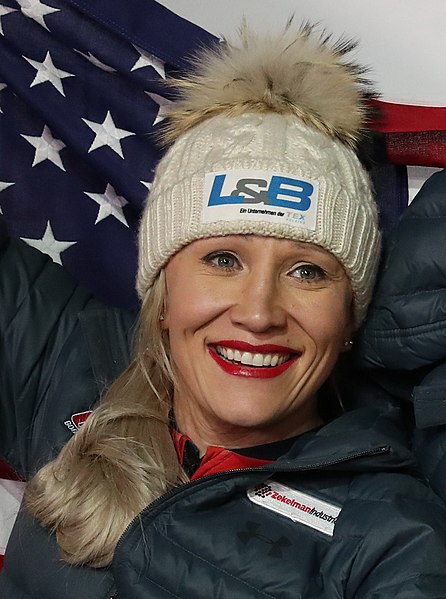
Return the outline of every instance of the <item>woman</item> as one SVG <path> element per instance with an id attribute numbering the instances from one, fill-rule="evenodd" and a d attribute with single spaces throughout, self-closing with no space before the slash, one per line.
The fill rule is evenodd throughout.
<path id="1" fill-rule="evenodd" d="M 9 597 L 123 597 L 204 597 L 412 598 L 441 597 L 446 587 L 446 515 L 443 505 L 418 478 L 395 414 L 367 408 L 342 414 L 342 402 L 330 380 L 340 354 L 350 349 L 352 335 L 364 318 L 371 295 L 379 254 L 377 215 L 368 178 L 353 149 L 365 128 L 369 92 L 358 68 L 345 59 L 352 44 L 333 41 L 306 25 L 293 35 L 291 26 L 279 36 L 259 37 L 245 30 L 240 47 L 223 46 L 198 57 L 195 74 L 178 83 L 182 95 L 165 136 L 172 145 L 159 165 L 141 224 L 137 288 L 142 300 L 139 346 L 135 360 L 60 454 L 34 477 L 27 489 L 28 529 L 41 549 L 32 566 L 45 572 L 34 590 L 18 565 L 27 561 L 19 530 L 12 549 L 8 548 L 4 584 Z"/>

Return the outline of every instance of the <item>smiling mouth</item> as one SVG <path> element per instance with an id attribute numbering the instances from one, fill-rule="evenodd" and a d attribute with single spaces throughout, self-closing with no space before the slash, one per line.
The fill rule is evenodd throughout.
<path id="1" fill-rule="evenodd" d="M 234 349 L 217 345 L 215 348 L 217 354 L 230 363 L 239 364 L 259 368 L 273 368 L 286 362 L 291 358 L 292 354 L 288 353 L 256 353 Z"/>
<path id="2" fill-rule="evenodd" d="M 291 367 L 302 354 L 302 352 L 291 352 L 284 348 L 281 352 L 279 346 L 268 346 L 268 345 L 256 347 L 243 342 L 233 342 L 223 343 L 208 346 L 210 355 L 223 371 L 233 376 L 254 378 L 261 379 L 271 379 L 279 376 Z"/>

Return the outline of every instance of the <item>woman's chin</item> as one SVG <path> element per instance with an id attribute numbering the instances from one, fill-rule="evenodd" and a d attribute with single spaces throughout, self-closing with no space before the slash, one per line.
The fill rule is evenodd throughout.
<path id="1" fill-rule="evenodd" d="M 269 413 L 262 409 L 248 409 L 242 410 L 235 408 L 226 410 L 224 414 L 217 414 L 215 432 L 220 432 L 222 440 L 230 438 L 245 437 L 252 440 L 247 445 L 252 445 L 271 442 L 279 438 L 283 431 L 291 426 L 289 419 L 282 419 L 275 413 Z M 219 444 L 227 445 L 227 441 Z"/>

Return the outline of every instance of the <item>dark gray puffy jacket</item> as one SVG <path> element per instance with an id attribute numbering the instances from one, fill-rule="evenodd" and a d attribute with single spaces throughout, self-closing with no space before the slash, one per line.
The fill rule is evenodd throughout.
<path id="1" fill-rule="evenodd" d="M 444 599 L 446 586 L 446 511 L 442 502 L 414 477 L 411 454 L 402 446 L 397 423 L 371 409 L 350 411 L 315 433 L 304 436 L 288 454 L 271 465 L 256 469 L 215 474 L 184 485 L 152 504 L 137 517 L 119 542 L 111 569 L 104 570 L 71 567 L 61 562 L 54 538 L 23 513 L 15 526 L 6 554 L 4 571 L 0 578 L 2 599 L 158 599 L 251 599 L 256 598 L 297 599 Z"/>
<path id="2" fill-rule="evenodd" d="M 402 215 L 400 222 L 390 236 L 373 301 L 365 325 L 357 342 L 356 350 L 358 365 L 369 372 L 370 376 L 397 397 L 413 402 L 416 429 L 414 437 L 414 447 L 423 470 L 434 488 L 446 500 L 446 171 L 442 171 L 431 176 Z"/>
<path id="3" fill-rule="evenodd" d="M 26 479 L 58 452 L 61 447 L 72 436 L 76 421 L 72 422 L 72 416 L 91 409 L 107 386 L 118 376 L 130 361 L 132 329 L 136 314 L 106 307 L 93 298 L 91 293 L 83 289 L 59 266 L 53 263 L 47 256 L 19 241 L 9 240 L 0 217 L 0 448 L 0 456 L 12 466 L 20 476 Z"/>
<path id="4" fill-rule="evenodd" d="M 382 414 L 371 407 L 347 412 L 318 431 L 302 436 L 286 456 L 263 468 L 220 473 L 183 485 L 151 505 L 136 518 L 119 542 L 112 567 L 105 570 L 71 567 L 61 561 L 55 539 L 23 510 L 19 515 L 9 543 L 0 580 L 0 599 L 149 599 L 234 599 L 270 598 L 347 599 L 444 599 L 446 586 L 446 511 L 441 501 L 417 478 L 412 456 L 406 448 L 397 413 Z M 31 473 L 70 437 L 70 416 L 88 410 L 96 399 L 109 365 L 127 361 L 129 321 L 121 314 L 107 310 L 74 285 L 57 266 L 25 246 L 6 243 L 0 256 L 1 349 L 0 410 L 1 453 L 21 474 Z"/>

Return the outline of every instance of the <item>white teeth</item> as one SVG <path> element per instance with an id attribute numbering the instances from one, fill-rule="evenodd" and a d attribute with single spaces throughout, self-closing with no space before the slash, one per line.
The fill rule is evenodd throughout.
<path id="1" fill-rule="evenodd" d="M 244 352 L 242 355 L 241 359 L 241 363 L 247 365 L 252 365 L 253 357 L 253 355 L 252 354 L 248 352 Z"/>
<path id="2" fill-rule="evenodd" d="M 264 362 L 262 354 L 256 353 L 253 358 L 252 363 L 253 366 L 263 366 L 264 364 Z"/>
<path id="3" fill-rule="evenodd" d="M 246 352 L 242 352 L 221 346 L 216 346 L 216 351 L 226 359 L 231 361 L 240 362 L 245 365 L 259 367 L 266 367 L 270 366 L 273 367 L 284 363 L 290 358 L 290 354 L 267 354 Z"/>

